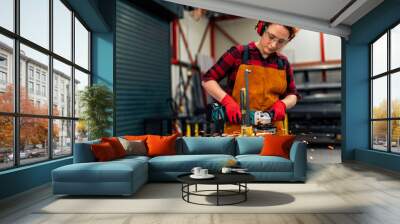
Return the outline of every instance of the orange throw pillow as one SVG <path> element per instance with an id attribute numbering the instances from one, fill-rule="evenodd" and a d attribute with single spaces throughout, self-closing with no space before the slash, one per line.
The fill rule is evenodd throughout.
<path id="1" fill-rule="evenodd" d="M 283 157 L 289 159 L 290 150 L 291 146 L 294 141 L 296 136 L 294 135 L 281 135 L 283 136 L 275 135 L 266 135 L 265 134 L 263 147 L 260 153 L 260 155 L 265 156 L 278 156 Z"/>
<path id="2" fill-rule="evenodd" d="M 91 149 L 96 159 L 96 160 L 101 162 L 103 161 L 107 161 L 112 160 L 117 158 L 117 155 L 116 157 L 115 152 L 110 143 L 106 142 L 104 142 L 97 144 L 93 144 L 91 145 Z"/>
<path id="3" fill-rule="evenodd" d="M 117 137 L 108 137 L 110 138 L 103 137 L 101 140 L 101 142 L 106 142 L 110 143 L 110 144 L 114 150 L 117 157 L 118 158 L 125 157 L 126 155 L 126 151 L 120 142 Z"/>
<path id="4" fill-rule="evenodd" d="M 148 136 L 148 135 L 133 136 L 127 135 L 129 136 L 124 136 L 125 139 L 131 141 L 139 140 L 142 141 L 146 141 L 146 140 Z"/>
<path id="5" fill-rule="evenodd" d="M 155 157 L 153 156 L 170 155 L 175 155 L 176 153 L 176 140 L 178 136 L 178 134 L 173 134 L 175 135 L 168 136 L 148 135 L 146 142 L 147 142 L 148 152 L 148 156 Z"/>

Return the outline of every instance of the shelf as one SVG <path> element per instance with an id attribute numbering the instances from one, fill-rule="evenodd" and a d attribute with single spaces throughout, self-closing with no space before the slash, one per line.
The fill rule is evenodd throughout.
<path id="1" fill-rule="evenodd" d="M 321 71 L 338 70 L 342 69 L 341 68 L 341 64 L 316 64 L 318 65 L 300 66 L 296 67 L 295 65 L 293 68 L 293 70 L 295 73 L 300 72 L 306 72 Z"/>
<path id="2" fill-rule="evenodd" d="M 321 116 L 330 115 L 339 115 L 340 117 L 341 109 L 341 105 L 339 104 L 320 104 L 322 103 L 315 105 L 309 105 L 301 104 L 297 105 L 293 108 L 289 109 L 288 112 L 289 116 L 297 114 L 313 114 L 311 115 L 320 114 Z"/>
<path id="3" fill-rule="evenodd" d="M 298 91 L 302 91 L 319 90 L 330 90 L 334 89 L 339 90 L 341 89 L 341 83 L 307 83 L 305 84 L 299 84 L 296 86 Z"/>
<path id="4" fill-rule="evenodd" d="M 332 103 L 336 102 L 340 103 L 341 101 L 341 93 L 316 93 L 318 94 L 314 94 L 302 96 L 302 98 L 299 102 L 299 104 L 306 103 L 318 103 L 323 102 Z"/>

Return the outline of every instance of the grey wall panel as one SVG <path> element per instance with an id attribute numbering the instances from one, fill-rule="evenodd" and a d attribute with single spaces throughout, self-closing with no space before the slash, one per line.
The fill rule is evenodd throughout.
<path id="1" fill-rule="evenodd" d="M 129 1 L 123 0 L 117 0 L 116 15 L 116 70 L 115 79 L 116 101 L 116 135 L 136 134 L 140 134 L 144 133 L 144 119 L 169 116 L 169 109 L 166 100 L 171 96 L 170 57 L 170 31 L 169 22 L 158 17 L 148 13 Z"/>

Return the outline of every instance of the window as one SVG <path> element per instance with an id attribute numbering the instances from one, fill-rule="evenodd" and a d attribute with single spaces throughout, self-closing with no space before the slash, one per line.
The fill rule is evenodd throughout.
<path id="1" fill-rule="evenodd" d="M 81 87 L 89 85 L 91 73 L 90 68 L 90 32 L 87 27 L 78 17 L 65 0 L 0 0 L 0 83 L 8 82 L 6 88 L 2 89 L 0 84 L 0 122 L 1 126 L 0 135 L 0 170 L 8 169 L 70 155 L 73 151 L 73 144 L 77 135 L 80 139 L 87 139 L 87 133 L 85 124 L 76 127 L 79 119 L 79 113 L 74 113 Z M 15 75 L 19 82 L 19 87 L 15 88 L 14 79 Z M 15 74 L 14 67 L 19 64 L 19 73 Z M 18 43 L 18 51 L 15 51 L 14 43 Z M 19 7 L 15 8 L 14 3 L 18 3 Z M 20 31 L 19 36 L 13 29 Z M 16 63 L 13 58 L 20 58 Z M 50 79 L 53 84 L 50 90 Z M 76 91 L 73 86 L 80 87 Z M 14 9 L 20 10 L 14 14 Z M 20 108 L 17 113 L 14 108 Z M 14 93 L 17 88 L 19 94 Z M 14 135 L 14 128 L 18 130 Z M 20 22 L 14 25 L 14 21 Z M 19 96 L 16 100 L 13 96 Z"/>
<path id="2" fill-rule="evenodd" d="M 79 98 L 81 90 L 82 92 L 85 88 L 85 87 L 89 85 L 89 75 L 78 70 L 76 70 L 75 73 L 75 117 L 79 117 L 81 113 L 81 109 L 79 106 L 80 100 Z"/>
<path id="3" fill-rule="evenodd" d="M 89 67 L 89 33 L 87 30 L 77 18 L 75 18 L 75 41 L 76 39 L 75 46 L 75 58 L 76 64 L 77 64 L 86 69 L 90 68 Z"/>
<path id="4" fill-rule="evenodd" d="M 53 120 L 53 142 L 54 148 L 53 153 L 53 157 L 60 157 L 66 155 L 70 155 L 72 152 L 72 124 L 71 120 L 62 120 L 56 119 L 58 120 Z"/>
<path id="5" fill-rule="evenodd" d="M 7 83 L 7 74 L 5 72 L 1 71 L 0 72 L 0 84 L 5 86 Z"/>
<path id="6" fill-rule="evenodd" d="M 44 13 L 49 11 L 49 0 L 34 0 L 36 1 L 28 0 L 20 0 L 20 32 L 22 36 L 43 47 L 47 49 L 49 48 L 49 13 Z"/>
<path id="7" fill-rule="evenodd" d="M 36 84 L 36 95 L 40 95 L 40 84 Z"/>
<path id="8" fill-rule="evenodd" d="M 29 94 L 33 94 L 34 92 L 34 85 L 32 81 L 29 81 L 28 83 L 28 87 L 29 91 L 28 89 Z"/>
<path id="9" fill-rule="evenodd" d="M 59 92 L 61 96 L 60 99 L 63 104 L 64 102 L 64 96 L 71 96 L 72 94 L 72 90 L 64 88 L 65 83 L 69 83 L 72 84 L 72 70 L 71 66 L 69 66 L 55 59 L 53 61 L 54 67 L 53 74 L 54 81 L 53 85 L 54 95 L 53 103 L 60 103 L 58 102 Z M 72 118 L 72 109 L 73 108 L 69 107 L 66 110 L 66 114 L 62 114 L 64 115 Z M 60 113 L 59 109 L 55 110 L 53 110 L 53 114 L 55 114 L 55 115 Z M 73 104 L 72 103 L 72 98 L 70 97 L 71 98 L 67 99 L 69 105 Z"/>
<path id="10" fill-rule="evenodd" d="M 29 71 L 28 72 L 30 81 L 31 80 L 35 79 L 34 78 L 34 74 L 33 67 L 31 66 L 29 66 Z"/>
<path id="11" fill-rule="evenodd" d="M 40 70 L 37 69 L 36 72 L 36 80 L 39 81 L 40 81 Z"/>
<path id="12" fill-rule="evenodd" d="M 71 43 L 72 35 L 72 25 L 71 21 L 72 17 L 72 12 L 59 0 L 53 0 L 53 24 L 54 48 L 54 52 L 67 59 L 71 61 L 71 55 L 72 41 Z"/>
<path id="13" fill-rule="evenodd" d="M 1 123 L 0 135 L 2 135 L 2 138 L 0 142 L 0 170 L 9 168 L 13 167 L 14 163 L 14 150 L 13 152 L 14 144 L 13 145 L 14 141 L 13 142 L 14 136 L 14 131 L 13 117 L 11 116 L 4 116 L 0 115 L 0 125 Z"/>
<path id="14" fill-rule="evenodd" d="M 42 96 L 46 97 L 46 86 L 43 86 L 42 84 Z"/>
<path id="15" fill-rule="evenodd" d="M 6 68 L 7 66 L 7 57 L 4 55 L 0 55 L 0 67 Z"/>
<path id="16" fill-rule="evenodd" d="M 46 74 L 44 73 L 42 73 L 41 77 L 42 77 L 41 81 L 42 79 L 42 82 L 46 82 Z"/>
<path id="17" fill-rule="evenodd" d="M 21 165 L 32 163 L 34 161 L 41 161 L 49 159 L 48 146 L 49 146 L 48 141 L 48 137 L 47 133 L 48 129 L 48 119 L 27 117 L 21 117 L 20 120 L 20 124 L 19 128 L 20 132 L 20 144 L 19 151 L 20 161 Z M 35 133 L 35 138 L 32 138 L 32 133 Z M 41 104 L 38 100 L 36 104 Z"/>
<path id="18" fill-rule="evenodd" d="M 14 45 L 13 40 L 0 33 L 0 48 L 0 107 L 0 112 L 9 112 L 9 113 L 14 111 L 14 85 L 12 77 L 14 76 L 13 70 L 13 66 L 6 64 L 11 62 L 5 60 L 13 58 Z M 2 7 L 4 2 L 0 1 L 0 21 L 2 20 L 4 15 L 1 15 L 4 12 Z M 11 136 L 11 133 L 6 134 Z M 0 150 L 2 148 L 0 143 Z M 1 159 L 0 161 L 0 167 L 1 165 Z M 1 21 L 0 23 L 1 26 Z"/>
<path id="19" fill-rule="evenodd" d="M 398 89 L 400 82 L 400 24 L 395 27 L 390 29 L 370 45 L 371 57 L 371 77 L 370 79 L 371 85 L 371 149 L 395 153 L 400 153 L 400 93 Z"/>
<path id="20" fill-rule="evenodd" d="M 13 21 L 14 13 L 14 0 L 1 0 L 0 3 L 0 26 L 11 31 L 14 31 L 14 25 Z"/>

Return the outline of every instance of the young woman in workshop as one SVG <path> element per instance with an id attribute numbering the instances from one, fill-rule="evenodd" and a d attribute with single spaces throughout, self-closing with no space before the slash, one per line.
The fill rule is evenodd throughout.
<path id="1" fill-rule="evenodd" d="M 240 91 L 245 85 L 244 75 L 246 70 L 248 71 L 248 84 L 249 106 L 250 110 L 259 111 L 274 111 L 273 124 L 277 129 L 277 134 L 282 133 L 284 128 L 283 123 L 287 109 L 292 108 L 300 97 L 296 89 L 292 68 L 286 57 L 279 52 L 284 46 L 294 38 L 298 30 L 297 28 L 263 21 L 259 21 L 255 28 L 260 37 L 258 41 L 249 43 L 248 45 L 239 45 L 231 48 L 221 56 L 215 65 L 206 73 L 202 76 L 202 85 L 207 92 L 217 101 L 225 107 L 226 114 L 230 124 L 226 124 L 225 133 L 232 133 L 240 131 L 240 122 L 242 118 L 240 107 Z M 220 87 L 219 82 L 225 77 L 227 77 L 227 85 L 225 90 Z"/>

